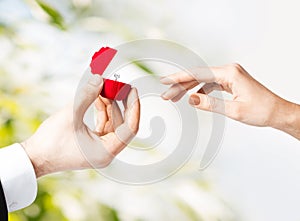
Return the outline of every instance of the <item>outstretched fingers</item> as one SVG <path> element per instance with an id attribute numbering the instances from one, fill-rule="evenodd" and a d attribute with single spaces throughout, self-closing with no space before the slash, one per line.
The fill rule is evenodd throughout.
<path id="1" fill-rule="evenodd" d="M 180 83 L 177 83 L 173 85 L 160 96 L 165 100 L 171 100 L 174 102 L 178 101 L 180 99 L 184 96 L 187 91 L 193 88 L 199 84 L 196 80 L 192 80 L 192 81 Z"/>
<path id="2" fill-rule="evenodd" d="M 225 100 L 210 96 L 205 94 L 199 93 L 195 93 L 191 95 L 190 96 L 189 103 L 194 107 L 201 110 L 218 113 L 226 116 L 236 120 L 240 120 L 241 112 L 241 111 L 243 107 L 243 103 L 238 101 L 235 101 Z"/>
<path id="3" fill-rule="evenodd" d="M 162 84 L 169 85 L 178 83 L 187 82 L 195 80 L 199 82 L 207 82 L 205 83 L 213 82 L 215 81 L 217 77 L 216 72 L 218 72 L 218 69 L 216 68 L 203 67 L 199 67 L 190 70 L 182 71 L 172 74 L 171 74 L 167 76 L 161 77 L 160 81 Z"/>

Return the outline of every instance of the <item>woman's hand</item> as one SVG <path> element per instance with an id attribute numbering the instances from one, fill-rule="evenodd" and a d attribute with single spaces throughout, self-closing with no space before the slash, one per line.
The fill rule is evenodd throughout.
<path id="1" fill-rule="evenodd" d="M 88 83 L 82 86 L 73 105 L 69 105 L 57 113 L 49 117 L 39 128 L 34 135 L 22 143 L 22 145 L 30 158 L 35 169 L 37 177 L 51 173 L 60 171 L 82 169 L 90 168 L 94 167 L 99 168 L 106 167 L 120 151 L 122 151 L 136 134 L 139 126 L 140 112 L 140 106 L 136 88 L 132 88 L 127 98 L 123 103 L 125 108 L 123 118 L 117 103 L 99 96 L 103 85 L 103 81 L 100 75 L 91 75 Z M 83 123 L 83 118 L 88 108 L 94 102 L 97 112 L 97 120 L 95 132 L 91 130 Z"/>
<path id="2" fill-rule="evenodd" d="M 166 76 L 161 78 L 161 83 L 172 86 L 167 91 L 162 94 L 162 98 L 167 100 L 178 101 L 189 90 L 195 87 L 201 83 L 204 83 L 203 87 L 196 93 L 191 94 L 189 101 L 192 106 L 202 110 L 216 112 L 250 125 L 261 126 L 268 126 L 276 128 L 286 132 L 300 139 L 300 106 L 296 104 L 287 101 L 281 98 L 266 88 L 252 77 L 238 64 L 234 64 L 225 66 L 206 68 L 208 67 L 201 67 L 193 69 L 188 72 L 180 72 Z M 224 91 L 232 94 L 232 100 L 222 100 L 208 95 L 215 90 Z"/>

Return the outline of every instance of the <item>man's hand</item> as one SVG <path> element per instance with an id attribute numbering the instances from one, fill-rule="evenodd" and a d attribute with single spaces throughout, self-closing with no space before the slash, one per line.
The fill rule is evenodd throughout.
<path id="1" fill-rule="evenodd" d="M 99 168 L 106 167 L 120 151 L 124 149 L 138 131 L 140 115 L 140 106 L 136 88 L 132 88 L 127 98 L 123 103 L 125 108 L 123 118 L 117 103 L 101 97 L 99 94 L 102 91 L 103 81 L 100 75 L 91 75 L 87 84 L 83 85 L 73 105 L 69 105 L 57 113 L 49 117 L 39 128 L 34 135 L 21 144 L 24 148 L 32 162 L 37 176 L 38 177 L 55 172 L 69 170 L 83 169 L 95 167 Z M 94 103 L 97 111 L 97 117 L 96 130 L 92 131 L 84 124 L 83 118 L 89 106 Z"/>
<path id="2" fill-rule="evenodd" d="M 183 97 L 186 92 L 201 83 L 205 83 L 202 88 L 198 90 L 198 92 L 191 95 L 189 101 L 192 106 L 202 110 L 216 112 L 250 125 L 261 126 L 268 126 L 276 128 L 286 132 L 299 139 L 300 139 L 300 106 L 296 104 L 287 101 L 281 98 L 266 88 L 252 77 L 238 64 L 210 68 L 202 67 L 193 69 L 188 72 L 180 72 L 161 78 L 161 83 L 172 86 L 167 91 L 162 94 L 162 98 L 168 100 L 177 101 Z M 208 95 L 215 90 L 224 91 L 232 94 L 233 100 L 222 100 Z"/>

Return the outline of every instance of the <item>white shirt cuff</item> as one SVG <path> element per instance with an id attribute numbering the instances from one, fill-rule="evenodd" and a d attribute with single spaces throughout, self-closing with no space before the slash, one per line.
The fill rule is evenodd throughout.
<path id="1" fill-rule="evenodd" d="M 37 182 L 35 172 L 31 162 L 25 151 L 21 145 L 16 143 L 10 146 L 0 149 L 0 177 L 2 184 L 3 189 L 7 204 L 8 210 L 10 212 L 21 209 L 31 204 L 35 200 L 37 193 Z"/>

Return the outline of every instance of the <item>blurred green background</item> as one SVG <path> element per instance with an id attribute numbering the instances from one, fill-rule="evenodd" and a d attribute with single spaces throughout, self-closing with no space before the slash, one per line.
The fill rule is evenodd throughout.
<path id="1" fill-rule="evenodd" d="M 141 33 L 148 32 L 153 33 L 155 37 L 163 36 L 163 30 L 155 27 L 146 30 L 143 26 L 143 19 L 148 19 L 139 11 L 137 6 L 147 7 L 148 3 L 143 3 L 136 1 L 91 1 L 87 0 L 57 1 L 32 0 L 22 1 L 1 1 L 0 32 L 0 45 L 2 50 L 0 70 L 0 147 L 24 140 L 34 132 L 43 120 L 57 109 L 61 107 L 71 98 L 81 74 L 86 66 L 93 50 L 99 47 L 98 43 L 108 44 L 140 38 Z M 203 175 L 194 175 L 195 170 L 186 168 L 174 177 L 157 184 L 135 187 L 117 184 L 102 177 L 94 171 L 67 172 L 51 175 L 38 180 L 39 189 L 37 198 L 33 204 L 27 208 L 13 213 L 9 215 L 11 221 L 63 221 L 68 220 L 79 221 L 156 220 L 190 220 L 199 221 L 236 220 L 236 215 L 227 203 L 219 197 L 209 178 Z M 120 16 L 128 20 L 128 22 L 119 22 Z M 148 71 L 146 67 L 138 66 L 144 71 Z M 169 22 L 166 16 L 165 25 Z"/>
<path id="2" fill-rule="evenodd" d="M 129 0 L 0 0 L 0 147 L 23 140 L 32 134 L 43 120 L 70 101 L 73 97 L 80 78 L 88 66 L 91 57 L 95 50 L 102 46 L 114 46 L 132 40 L 144 38 L 155 38 L 171 40 L 191 48 L 210 65 L 220 65 L 235 62 L 241 63 L 254 77 L 284 98 L 299 103 L 299 71 L 300 31 L 299 27 L 300 15 L 300 4 L 299 0 L 273 1 L 249 0 L 245 1 L 235 0 L 155 0 L 149 1 Z M 173 176 L 161 182 L 145 186 L 126 186 L 107 180 L 94 171 L 80 171 L 55 174 L 39 179 L 39 190 L 38 197 L 34 204 L 23 210 L 10 214 L 10 220 L 40 220 L 44 221 L 61 220 L 89 221 L 100 220 L 202 220 L 207 221 L 222 220 L 265 221 L 300 220 L 299 210 L 300 200 L 300 160 L 299 142 L 285 134 L 270 128 L 262 128 L 250 127 L 228 119 L 221 152 L 212 165 L 205 171 L 198 172 L 199 158 L 195 159 Z M 201 117 L 201 138 L 206 139 L 205 131 L 209 123 L 209 114 L 199 111 Z"/>

